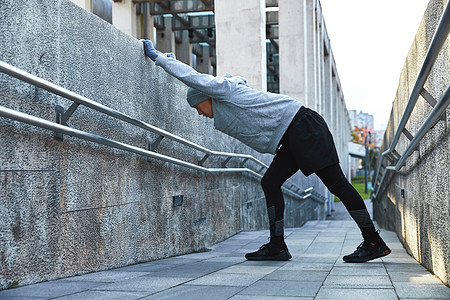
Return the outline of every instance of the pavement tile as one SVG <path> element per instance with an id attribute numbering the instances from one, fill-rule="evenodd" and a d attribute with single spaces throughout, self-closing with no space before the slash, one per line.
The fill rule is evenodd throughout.
<path id="1" fill-rule="evenodd" d="M 87 290 L 103 285 L 105 283 L 93 282 L 86 282 L 66 281 L 56 280 L 43 283 L 35 284 L 17 288 L 0 291 L 0 299 L 4 299 L 11 296 L 20 297 L 41 297 L 46 298 L 55 297 L 59 297 Z"/>
<path id="2" fill-rule="evenodd" d="M 279 266 L 261 266 L 244 265 L 240 264 L 242 265 L 234 265 L 216 272 L 216 274 L 226 273 L 243 274 L 260 274 L 265 275 L 273 272 L 279 268 Z"/>
<path id="3" fill-rule="evenodd" d="M 393 288 L 387 289 L 350 289 L 334 288 L 322 287 L 319 291 L 315 299 L 319 300 L 320 299 L 345 300 L 357 299 L 372 300 L 394 300 L 398 298 Z"/>
<path id="4" fill-rule="evenodd" d="M 245 254 L 249 252 L 253 252 L 257 250 L 258 249 L 260 248 L 258 247 L 259 248 L 254 248 L 248 249 L 244 248 L 236 250 L 236 251 L 233 252 L 237 254 L 238 254 L 242 257 L 245 257 Z"/>
<path id="5" fill-rule="evenodd" d="M 314 227 L 319 224 L 320 221 L 316 220 L 311 220 L 313 221 L 308 221 L 302 226 L 306 228 L 310 227 Z"/>
<path id="6" fill-rule="evenodd" d="M 394 272 L 422 272 L 427 270 L 421 265 L 416 262 L 417 263 L 400 263 L 391 262 L 387 263 L 383 263 L 389 273 Z"/>
<path id="7" fill-rule="evenodd" d="M 346 241 L 360 241 L 360 243 L 363 239 L 363 238 L 360 232 L 356 232 L 354 233 L 348 232 L 346 236 Z"/>
<path id="8" fill-rule="evenodd" d="M 345 240 L 345 236 L 335 236 L 334 234 L 330 234 L 330 236 L 325 236 L 320 234 L 314 239 L 314 243 L 324 243 L 325 245 L 332 246 L 341 246 L 343 241 Z"/>
<path id="9" fill-rule="evenodd" d="M 236 295 L 229 299 L 231 300 L 293 300 L 297 299 L 304 300 L 312 300 L 315 298 L 311 297 L 295 297 L 287 296 L 289 297 L 277 296 L 270 296 L 252 295 Z"/>
<path id="10" fill-rule="evenodd" d="M 104 283 L 110 282 L 114 282 L 124 280 L 149 274 L 149 272 L 139 272 L 123 271 L 110 270 L 106 271 L 97 272 L 78 276 L 71 277 L 64 279 L 60 280 L 60 282 L 69 281 L 85 281 L 106 282 Z"/>
<path id="11" fill-rule="evenodd" d="M 366 265 L 366 267 L 355 267 L 349 266 L 341 267 L 337 266 L 333 267 L 330 273 L 330 275 L 342 276 L 343 275 L 347 276 L 348 275 L 387 275 L 386 269 L 381 265 L 369 266 L 371 265 Z"/>
<path id="12" fill-rule="evenodd" d="M 148 263 L 144 264 L 140 264 L 123 267 L 115 269 L 114 270 L 114 271 L 133 272 L 141 273 L 144 272 L 155 272 L 163 270 L 171 269 L 175 266 L 174 264 L 162 263 L 156 263 L 150 264 L 152 263 Z"/>
<path id="13" fill-rule="evenodd" d="M 409 256 L 410 257 L 397 257 L 388 255 L 382 258 L 381 258 L 384 263 L 391 263 L 402 264 L 400 263 L 407 264 L 417 264 L 417 261 L 413 258 Z"/>
<path id="14" fill-rule="evenodd" d="M 175 261 L 179 259 L 186 259 L 199 260 L 203 260 L 205 259 L 215 257 L 220 255 L 217 253 L 208 253 L 202 252 L 200 253 L 196 253 L 183 255 L 183 257 L 181 258 L 171 258 Z"/>
<path id="15" fill-rule="evenodd" d="M 142 272 L 142 270 L 148 270 L 148 272 L 154 271 L 156 270 L 167 269 L 175 266 L 180 265 L 197 262 L 206 259 L 196 258 L 197 259 L 191 258 L 187 258 L 183 256 L 177 256 L 179 257 L 174 257 L 158 260 L 142 263 L 135 264 L 119 268 L 113 269 L 116 271 Z"/>
<path id="16" fill-rule="evenodd" d="M 197 279 L 191 281 L 186 285 L 200 285 L 223 286 L 248 286 L 252 284 L 261 279 L 265 275 L 261 274 L 240 274 L 220 273 L 222 274 L 215 273 L 210 274 Z"/>
<path id="17" fill-rule="evenodd" d="M 256 236 L 261 236 L 260 231 L 242 231 L 232 237 L 229 239 L 250 239 Z"/>
<path id="18" fill-rule="evenodd" d="M 342 242 L 343 240 L 343 238 L 345 238 L 347 234 L 347 230 L 343 229 L 345 230 L 341 229 L 334 228 L 326 231 L 319 232 L 317 236 L 319 238 L 325 237 L 330 238 L 335 238 Z M 330 240 L 331 242 L 334 240 Z M 342 237 L 342 241 L 341 239 Z"/>
<path id="19" fill-rule="evenodd" d="M 306 253 L 308 248 L 308 245 L 301 246 L 295 245 L 290 245 L 289 243 L 288 247 L 289 251 L 291 254 L 300 255 Z"/>
<path id="20" fill-rule="evenodd" d="M 46 297 L 32 297 L 14 296 L 1 296 L 0 299 L 3 300 L 36 300 L 49 299 Z"/>
<path id="21" fill-rule="evenodd" d="M 308 257 L 317 258 L 332 258 L 335 260 L 341 255 L 338 253 L 334 253 L 326 251 L 323 251 L 309 250 L 304 253 L 296 255 L 297 258 L 304 258 Z"/>
<path id="22" fill-rule="evenodd" d="M 348 238 L 344 241 L 343 246 L 343 247 L 348 248 L 352 248 L 356 249 L 356 248 L 360 243 L 361 245 L 362 240 L 360 239 L 348 239 Z"/>
<path id="23" fill-rule="evenodd" d="M 406 251 L 398 249 L 395 249 L 391 248 L 392 252 L 387 257 L 382 258 L 384 259 L 389 257 L 390 258 L 396 257 L 397 258 L 406 258 L 411 257 Z M 388 246 L 390 246 L 389 244 Z"/>
<path id="24" fill-rule="evenodd" d="M 222 247 L 225 246 L 241 246 L 247 243 L 253 239 L 236 239 L 230 238 L 220 243 L 221 248 Z"/>
<path id="25" fill-rule="evenodd" d="M 306 256 L 299 256 L 293 255 L 293 259 L 295 262 L 306 263 L 334 263 L 336 260 L 336 258 L 334 257 L 320 256 L 314 256 L 310 257 Z"/>
<path id="26" fill-rule="evenodd" d="M 212 257 L 218 256 L 217 254 L 221 253 L 222 252 L 229 252 L 236 251 L 242 249 L 244 245 L 224 245 L 219 248 L 216 249 L 214 255 L 209 256 Z"/>
<path id="27" fill-rule="evenodd" d="M 95 287 L 90 290 L 107 291 L 125 291 L 146 292 L 149 294 L 154 293 L 179 285 L 193 279 L 191 278 L 167 277 L 142 276 L 135 278 L 126 280 L 113 283 L 105 284 Z"/>
<path id="28" fill-rule="evenodd" d="M 204 261 L 205 262 L 222 262 L 239 263 L 244 262 L 246 261 L 245 257 L 241 256 L 242 257 L 227 257 L 222 256 L 218 257 L 210 258 Z"/>
<path id="29" fill-rule="evenodd" d="M 228 299 L 243 289 L 243 287 L 229 286 L 205 286 L 185 285 L 181 285 L 155 294 L 147 297 L 141 298 L 148 300 L 181 300 L 179 299 L 188 300 L 211 299 L 219 300 L 224 299 Z"/>
<path id="30" fill-rule="evenodd" d="M 280 271 L 284 270 L 288 271 L 289 270 L 293 270 L 314 271 L 329 271 L 333 268 L 333 264 L 331 263 L 302 263 L 292 262 L 294 263 L 287 264 L 279 269 Z"/>
<path id="31" fill-rule="evenodd" d="M 181 265 L 168 269 L 162 270 L 155 272 L 148 273 L 148 276 L 165 277 L 181 277 L 196 278 L 219 270 L 230 266 L 236 264 L 233 262 L 207 262 L 201 261 L 203 262 L 197 262 L 189 264 L 185 264 Z"/>
<path id="32" fill-rule="evenodd" d="M 427 271 L 423 271 L 425 272 L 412 272 L 414 273 L 406 272 L 391 272 L 390 271 L 389 276 L 394 284 L 395 285 L 397 281 L 398 282 L 422 283 L 427 283 L 442 284 L 442 283 L 438 278 Z"/>
<path id="33" fill-rule="evenodd" d="M 111 291 L 86 291 L 58 298 L 58 300 L 84 300 L 88 299 L 103 300 L 130 300 L 139 299 L 147 295 L 147 293 L 141 292 L 133 292 Z"/>
<path id="34" fill-rule="evenodd" d="M 392 283 L 387 275 L 381 276 L 383 275 L 363 276 L 361 275 L 357 276 L 349 275 L 337 276 L 333 276 L 329 275 L 323 283 L 324 287 L 333 288 L 341 287 L 342 288 L 392 288 Z"/>
<path id="35" fill-rule="evenodd" d="M 328 271 L 306 270 L 277 270 L 262 278 L 265 280 L 275 280 L 290 281 L 313 282 L 313 281 L 318 282 L 323 282 L 329 273 Z"/>
<path id="36" fill-rule="evenodd" d="M 442 284 L 432 284 L 434 283 L 428 284 L 424 283 L 396 282 L 394 285 L 398 295 L 401 299 L 406 298 L 415 298 L 438 299 L 450 299 L 450 289 L 441 283 Z"/>
<path id="37" fill-rule="evenodd" d="M 239 258 L 243 258 L 245 259 L 244 255 L 242 254 L 244 253 L 229 252 L 231 253 L 225 253 L 221 254 L 220 258 L 221 257 L 230 257 Z"/>
<path id="38" fill-rule="evenodd" d="M 177 265 L 181 264 L 192 263 L 206 259 L 206 256 L 210 254 L 202 253 L 195 253 L 193 254 L 188 254 L 180 256 L 163 259 L 146 263 L 148 265 L 160 264 L 169 265 Z M 204 255 L 199 255 L 199 254 L 203 254 Z"/>
<path id="39" fill-rule="evenodd" d="M 260 280 L 255 283 L 247 288 L 243 290 L 238 294 L 243 295 L 252 295 L 275 296 L 293 296 L 314 297 L 318 291 L 322 284 L 322 282 L 301 282 L 300 280 L 296 281 L 282 281 L 264 280 Z"/>
<path id="40" fill-rule="evenodd" d="M 342 243 L 320 243 L 314 242 L 309 245 L 308 250 L 311 250 L 311 252 L 323 253 L 324 252 L 335 252 L 340 253 L 342 247 Z"/>
<path id="41" fill-rule="evenodd" d="M 299 256 L 308 253 L 308 245 L 288 245 L 289 253 L 290 251 L 291 255 L 294 255 Z"/>
<path id="42" fill-rule="evenodd" d="M 287 238 L 286 243 L 289 248 L 293 246 L 302 246 L 306 247 L 310 245 L 313 241 L 312 239 L 303 239 L 300 238 L 296 239 L 288 239 Z"/>
<path id="43" fill-rule="evenodd" d="M 288 238 L 288 239 L 299 238 L 309 239 L 313 239 L 319 235 L 320 233 L 320 231 L 307 230 L 307 229 L 303 227 L 302 226 L 303 230 L 296 231 L 291 234 Z"/>

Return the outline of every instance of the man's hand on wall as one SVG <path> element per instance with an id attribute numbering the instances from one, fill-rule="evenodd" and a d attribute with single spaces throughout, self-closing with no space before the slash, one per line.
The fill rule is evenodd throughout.
<path id="1" fill-rule="evenodd" d="M 158 57 L 158 55 L 155 48 L 154 47 L 152 41 L 148 40 L 140 40 L 143 42 L 145 55 L 149 57 L 151 60 L 156 61 Z"/>

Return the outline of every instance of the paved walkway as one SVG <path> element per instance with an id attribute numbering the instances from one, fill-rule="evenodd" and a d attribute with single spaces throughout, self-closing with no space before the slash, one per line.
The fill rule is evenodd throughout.
<path id="1" fill-rule="evenodd" d="M 450 289 L 407 254 L 395 234 L 386 230 L 380 233 L 393 252 L 387 257 L 362 264 L 350 264 L 342 262 L 342 255 L 353 252 L 362 240 L 357 228 L 351 220 L 327 220 L 325 221 L 310 221 L 304 227 L 286 230 L 287 243 L 293 258 L 287 262 L 264 262 L 246 261 L 244 257 L 245 252 L 253 251 L 267 241 L 268 231 L 242 232 L 212 247 L 210 252 L 192 254 L 95 273 L 7 290 L 0 292 L 0 299 L 172 299 L 176 300 L 227 299 L 239 300 L 252 299 L 258 300 L 273 299 L 377 299 L 450 299 Z"/>

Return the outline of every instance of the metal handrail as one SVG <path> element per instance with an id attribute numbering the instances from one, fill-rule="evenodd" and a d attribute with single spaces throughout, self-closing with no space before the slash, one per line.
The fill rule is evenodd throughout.
<path id="1" fill-rule="evenodd" d="M 205 157 L 200 161 L 198 165 L 152 151 L 133 146 L 90 133 L 75 129 L 65 125 L 60 124 L 0 106 L 0 116 L 46 129 L 62 134 L 64 134 L 115 148 L 131 152 L 167 162 L 172 163 L 192 169 L 209 173 L 249 173 L 260 178 L 263 176 L 259 172 L 269 167 L 251 155 L 221 152 L 213 151 L 168 132 L 103 105 L 24 71 L 19 69 L 0 60 L 0 71 L 11 76 L 73 101 L 76 106 L 68 109 L 71 115 L 80 104 L 144 129 L 153 133 L 159 134 L 159 141 L 164 137 L 175 141 L 194 149 L 205 153 Z M 321 203 L 325 203 L 325 199 L 319 195 L 305 191 L 290 182 L 286 182 L 291 186 L 289 188 L 282 186 L 283 190 L 294 197 L 302 199 L 310 198 Z M 242 166 L 246 161 L 251 160 L 263 167 L 257 172 L 248 168 L 226 168 L 225 165 L 232 157 L 244 159 Z M 217 156 L 226 156 L 227 158 L 220 168 L 210 168 L 204 167 L 201 165 L 210 155 Z M 64 119 L 66 122 L 69 116 Z"/>
<path id="2" fill-rule="evenodd" d="M 252 160 L 258 164 L 267 168 L 268 166 L 251 155 L 229 153 L 213 151 L 194 143 L 154 126 L 139 120 L 84 97 L 71 91 L 56 85 L 50 82 L 17 68 L 2 61 L 0 61 L 0 71 L 11 76 L 41 88 L 79 104 L 86 106 L 105 114 L 121 120 L 146 130 L 185 145 L 210 155 L 242 158 Z"/>
<path id="3" fill-rule="evenodd" d="M 429 95 L 424 88 L 425 83 L 446 40 L 450 30 L 450 5 L 447 3 L 431 42 L 422 66 L 410 95 L 407 105 L 396 131 L 390 146 L 388 150 L 382 153 L 378 161 L 377 169 L 374 181 L 374 189 L 371 194 L 371 199 L 376 198 L 388 171 L 399 171 L 405 161 L 416 148 L 418 144 L 429 130 L 434 126 L 449 105 L 449 86 L 445 92 L 417 133 L 414 138 L 405 128 L 420 95 Z M 377 181 L 384 158 L 393 153 L 402 133 L 410 137 L 410 143 L 403 155 L 399 158 L 395 166 L 386 166 L 379 184 L 377 186 Z"/>

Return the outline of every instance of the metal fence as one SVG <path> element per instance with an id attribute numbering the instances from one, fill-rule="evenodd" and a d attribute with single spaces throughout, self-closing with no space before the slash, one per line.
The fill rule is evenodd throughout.
<path id="1" fill-rule="evenodd" d="M 447 3 L 429 47 L 425 58 L 411 93 L 406 107 L 392 141 L 388 149 L 380 155 L 373 183 L 374 188 L 371 194 L 371 200 L 375 199 L 380 193 L 383 183 L 389 171 L 393 171 L 398 172 L 405 163 L 406 159 L 415 151 L 422 139 L 431 128 L 441 119 L 450 103 L 450 87 L 449 85 L 438 101 L 431 96 L 424 87 L 425 83 L 448 36 L 450 28 L 450 5 Z M 417 102 L 420 94 L 433 108 L 430 114 L 414 137 L 405 127 Z M 401 156 L 395 149 L 402 133 L 406 136 L 410 142 L 404 153 Z M 393 165 L 385 166 L 386 159 L 388 159 Z M 383 172 L 381 178 L 378 183 L 379 175 Z"/>
<path id="2" fill-rule="evenodd" d="M 212 173 L 247 173 L 260 178 L 264 175 L 260 174 L 268 168 L 268 166 L 251 155 L 221 152 L 213 151 L 166 131 L 96 102 L 10 65 L 0 60 L 0 71 L 11 76 L 26 82 L 72 101 L 74 103 L 66 110 L 59 106 L 56 108 L 57 114 L 57 123 L 53 122 L 1 106 L 0 107 L 0 116 L 35 126 L 53 131 L 60 136 L 64 134 L 111 147 L 142 155 L 154 159 L 160 160 L 203 172 Z M 79 106 L 80 104 L 158 135 L 148 149 L 137 147 L 90 133 L 72 128 L 67 125 L 67 121 Z M 163 139 L 169 139 L 191 148 L 199 151 L 203 153 L 203 157 L 198 160 L 198 164 L 191 163 L 177 158 L 156 152 L 157 147 L 161 143 Z M 309 198 L 322 204 L 324 204 L 326 200 L 323 196 L 314 191 L 312 187 L 305 190 L 288 181 L 282 187 L 284 191 L 297 199 L 303 200 Z M 219 168 L 209 168 L 202 166 L 210 156 L 226 157 Z M 241 168 L 227 168 L 226 166 L 231 159 L 239 159 Z M 259 168 L 257 171 L 243 166 L 248 162 L 253 161 Z"/>

